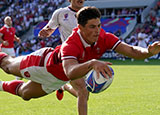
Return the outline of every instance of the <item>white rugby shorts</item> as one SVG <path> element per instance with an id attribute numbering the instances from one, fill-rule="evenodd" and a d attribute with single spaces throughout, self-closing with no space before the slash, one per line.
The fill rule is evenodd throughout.
<path id="1" fill-rule="evenodd" d="M 22 60 L 20 65 L 23 65 L 24 66 L 20 71 L 23 77 L 26 79 L 33 81 L 37 83 L 40 83 L 42 85 L 42 89 L 47 93 L 50 93 L 58 89 L 62 86 L 68 82 L 69 81 L 63 81 L 57 78 L 47 71 L 46 64 L 48 59 L 51 54 L 51 52 L 54 50 L 52 49 L 54 48 L 43 48 L 41 49 L 36 51 L 30 54 L 31 55 L 24 56 Z M 44 57 L 44 66 L 39 66 L 37 60 L 43 60 L 38 58 L 40 58 Z M 45 51 L 49 51 L 47 50 L 52 50 L 52 51 L 45 53 L 47 52 Z M 55 71 L 56 72 L 59 70 Z"/>
<path id="2" fill-rule="evenodd" d="M 1 48 L 1 51 L 4 52 L 10 56 L 14 56 L 15 58 L 16 54 L 15 56 L 15 52 L 14 48 Z"/>

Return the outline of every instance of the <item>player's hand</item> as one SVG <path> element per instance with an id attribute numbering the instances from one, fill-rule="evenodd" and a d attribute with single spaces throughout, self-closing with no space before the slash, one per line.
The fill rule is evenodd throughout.
<path id="1" fill-rule="evenodd" d="M 49 37 L 54 31 L 55 30 L 48 27 L 47 27 L 45 28 L 44 28 L 39 32 L 38 37 L 43 38 Z"/>
<path id="2" fill-rule="evenodd" d="M 39 32 L 38 37 L 43 38 L 44 38 L 48 36 L 47 30 L 45 29 L 43 29 Z"/>
<path id="3" fill-rule="evenodd" d="M 21 41 L 21 40 L 18 36 L 17 38 L 17 41 L 20 45 Z"/>
<path id="4" fill-rule="evenodd" d="M 2 43 L 4 46 L 8 46 L 9 45 L 8 41 L 4 41 Z"/>
<path id="5" fill-rule="evenodd" d="M 160 51 L 160 41 L 156 41 L 158 42 L 154 42 L 153 44 L 149 45 L 148 49 L 149 51 L 149 53 L 152 53 L 150 54 L 155 55 L 159 53 Z"/>
<path id="6" fill-rule="evenodd" d="M 112 65 L 112 63 L 103 61 L 95 60 L 94 58 L 93 63 L 93 69 L 96 71 L 98 79 L 99 77 L 99 73 L 102 73 L 106 79 L 110 79 L 107 77 L 109 76 L 111 79 L 112 75 L 112 72 L 108 66 L 108 65 Z M 108 75 L 108 76 L 107 76 L 107 75 Z"/>

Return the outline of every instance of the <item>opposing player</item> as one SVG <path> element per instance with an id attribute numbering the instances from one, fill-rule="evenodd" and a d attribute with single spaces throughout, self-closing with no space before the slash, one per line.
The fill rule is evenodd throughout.
<path id="1" fill-rule="evenodd" d="M 100 12 L 97 8 L 93 7 L 84 7 L 78 11 L 77 16 L 78 23 L 78 27 L 74 29 L 72 34 L 61 46 L 57 46 L 54 50 L 51 48 L 44 48 L 34 52 L 32 54 L 15 58 L 13 58 L 4 53 L 0 52 L 0 66 L 5 72 L 25 78 L 29 80 L 27 83 L 19 80 L 9 81 L 0 81 L 0 89 L 2 90 L 21 97 L 25 100 L 29 100 L 32 98 L 36 98 L 44 96 L 56 90 L 66 83 L 70 80 L 75 80 L 83 77 L 88 72 L 93 69 L 98 73 L 100 72 L 107 78 L 106 72 L 111 78 L 112 73 L 107 65 L 112 63 L 98 60 L 103 54 L 107 50 L 114 50 L 119 53 L 136 59 L 144 59 L 157 54 L 160 52 L 160 41 L 152 44 L 147 48 L 143 48 L 136 46 L 132 46 L 120 41 L 116 36 L 110 33 L 106 33 L 101 27 L 100 16 Z M 79 113 L 79 115 L 84 115 L 83 113 Z"/>
<path id="2" fill-rule="evenodd" d="M 20 38 L 16 36 L 16 30 L 13 26 L 12 28 L 12 20 L 10 16 L 6 16 L 4 20 L 4 25 L 0 30 L 0 37 L 1 47 L 1 51 L 6 53 L 11 56 L 14 57 L 16 56 L 14 48 L 14 41 L 18 42 L 19 43 L 21 42 Z M 17 80 L 21 78 L 17 77 L 16 77 Z"/>
<path id="3" fill-rule="evenodd" d="M 58 9 L 53 13 L 52 17 L 48 23 L 39 33 L 39 37 L 46 38 L 44 37 L 49 37 L 58 27 L 59 29 L 62 43 L 71 35 L 73 28 L 75 28 L 77 25 L 76 12 L 83 7 L 84 1 L 85 0 L 69 0 L 70 4 L 69 6 L 62 8 Z M 76 97 L 78 97 L 78 108 L 79 112 L 84 111 L 83 113 L 85 113 L 84 115 L 87 113 L 87 103 L 89 92 L 86 90 L 85 85 L 84 79 L 82 78 L 83 79 L 75 80 L 70 82 L 74 89 L 69 85 L 68 84 L 64 85 L 61 89 L 57 90 L 56 95 L 59 100 L 61 100 L 63 97 L 63 90 L 65 90 L 67 91 Z"/>

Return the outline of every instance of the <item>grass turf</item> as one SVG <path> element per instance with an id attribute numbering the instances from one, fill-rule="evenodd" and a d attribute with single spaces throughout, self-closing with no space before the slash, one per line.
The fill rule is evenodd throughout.
<path id="1" fill-rule="evenodd" d="M 115 73 L 115 77 L 112 84 L 108 89 L 101 93 L 97 94 L 90 94 L 88 105 L 88 114 L 91 115 L 148 115 L 158 115 L 160 112 L 160 97 L 159 99 L 160 91 L 160 60 L 152 60 L 148 63 L 144 63 L 143 61 L 136 61 L 132 62 L 129 60 L 124 61 L 116 60 L 106 60 L 113 63 L 112 67 Z M 0 92 L 0 115 L 11 115 L 9 114 L 18 115 L 77 115 L 76 98 L 66 92 L 63 100 L 59 102 L 56 98 L 55 93 L 50 94 L 46 96 L 37 99 L 33 99 L 29 101 L 24 101 L 19 97 L 9 94 L 5 92 Z M 11 75 L 8 75 L 0 70 L 0 78 L 3 80 L 11 80 L 15 78 Z"/>

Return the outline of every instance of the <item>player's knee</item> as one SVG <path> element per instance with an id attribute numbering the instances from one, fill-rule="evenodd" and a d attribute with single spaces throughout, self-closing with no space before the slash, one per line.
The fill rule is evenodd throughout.
<path id="1" fill-rule="evenodd" d="M 32 98 L 30 93 L 29 92 L 25 90 L 25 92 L 24 90 L 21 94 L 22 99 L 25 99 L 23 100 L 28 101 Z"/>
<path id="2" fill-rule="evenodd" d="M 7 73 L 8 74 L 12 73 L 10 71 L 9 61 L 7 59 L 3 59 L 1 62 L 1 65 L 0 65 L 3 71 Z"/>
<path id="3" fill-rule="evenodd" d="M 8 66 L 7 65 L 3 65 L 2 64 L 1 69 L 8 74 L 10 74 L 10 70 Z"/>
<path id="4" fill-rule="evenodd" d="M 11 74 L 9 67 L 5 67 L 3 70 L 8 74 Z"/>

